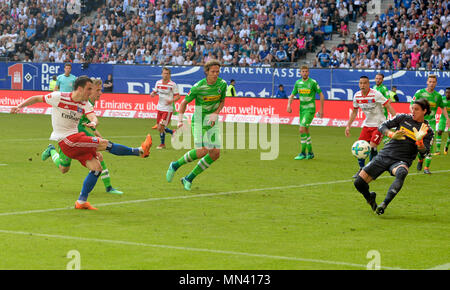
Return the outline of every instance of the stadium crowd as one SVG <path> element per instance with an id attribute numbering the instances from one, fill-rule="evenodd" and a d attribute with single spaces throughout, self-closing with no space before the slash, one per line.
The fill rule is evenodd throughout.
<path id="1" fill-rule="evenodd" d="M 415 0 L 399 1 L 395 0 L 395 7 L 391 6 L 380 15 L 375 15 L 375 20 L 371 22 L 366 21 L 366 15 L 363 15 L 357 26 L 357 31 L 349 35 L 349 39 L 345 38 L 340 44 L 328 50 L 324 47 L 318 52 L 314 67 L 346 68 L 391 69 L 397 70 L 402 69 L 412 70 L 422 68 L 430 70 L 448 70 L 450 61 L 450 12 L 450 1 L 429 1 Z M 341 35 L 345 36 L 341 31 Z"/>
<path id="2" fill-rule="evenodd" d="M 350 0 L 325 1 L 321 0 L 278 1 L 264 0 L 237 1 L 225 0 L 183 0 L 161 1 L 156 0 L 102 1 L 82 1 L 82 15 L 91 15 L 86 18 L 67 10 L 67 0 L 14 1 L 0 0 L 1 11 L 0 16 L 0 55 L 15 61 L 169 65 L 200 65 L 213 58 L 219 59 L 224 65 L 241 66 L 270 66 L 297 61 L 308 52 L 322 45 L 313 67 L 412 69 L 423 68 L 448 70 L 450 52 L 449 1 L 396 1 L 395 8 L 390 7 L 370 24 L 366 19 L 366 1 Z M 323 43 L 333 34 L 338 34 L 345 38 L 338 46 L 327 49 Z M 358 23 L 357 31 L 349 31 L 349 21 Z"/>

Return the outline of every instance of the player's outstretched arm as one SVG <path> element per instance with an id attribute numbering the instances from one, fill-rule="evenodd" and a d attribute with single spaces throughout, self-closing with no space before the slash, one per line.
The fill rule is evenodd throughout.
<path id="1" fill-rule="evenodd" d="M 188 103 L 185 98 L 180 104 L 180 105 L 178 113 L 178 123 L 177 127 L 179 128 L 183 126 L 183 120 L 184 114 Z"/>
<path id="2" fill-rule="evenodd" d="M 86 116 L 90 122 L 90 123 L 85 124 L 85 126 L 90 128 L 92 129 L 96 129 L 96 127 L 98 124 L 98 119 L 96 115 L 94 114 L 96 113 L 90 113 L 86 115 Z"/>
<path id="3" fill-rule="evenodd" d="M 358 108 L 353 108 L 353 109 L 348 122 L 345 131 L 345 136 L 348 137 L 350 136 L 350 129 L 353 122 L 356 118 L 358 112 Z"/>
<path id="4" fill-rule="evenodd" d="M 386 103 L 385 107 L 389 113 L 390 113 L 392 117 L 395 117 L 396 116 L 396 112 L 392 106 L 390 102 L 389 102 L 387 103 Z"/>
<path id="5" fill-rule="evenodd" d="M 22 108 L 41 102 L 44 102 L 44 96 L 42 95 L 36 95 L 38 96 L 33 96 L 27 99 L 23 102 L 17 106 L 11 108 L 10 113 L 14 114 L 19 112 Z"/>
<path id="6" fill-rule="evenodd" d="M 393 118 L 382 123 L 378 128 L 379 132 L 380 132 L 384 135 L 387 136 L 392 139 L 403 140 L 405 139 L 404 134 L 406 133 L 402 130 L 400 130 L 393 132 L 389 129 L 396 128 L 398 128 L 400 123 L 407 115 L 405 114 L 398 114 Z"/>

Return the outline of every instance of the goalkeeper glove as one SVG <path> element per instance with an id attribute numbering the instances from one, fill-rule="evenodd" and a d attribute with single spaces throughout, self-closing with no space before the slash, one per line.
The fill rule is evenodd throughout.
<path id="1" fill-rule="evenodd" d="M 402 130 L 399 130 L 394 132 L 390 131 L 389 130 L 388 136 L 389 138 L 397 140 L 404 140 L 406 139 L 404 135 L 406 133 Z"/>
<path id="2" fill-rule="evenodd" d="M 424 123 L 421 126 L 420 130 L 418 130 L 415 128 L 413 128 L 413 131 L 416 139 L 416 143 L 419 147 L 423 147 L 424 146 L 423 142 L 423 138 L 427 135 L 429 127 Z"/>
<path id="3" fill-rule="evenodd" d="M 428 130 L 428 126 L 424 123 L 423 122 L 419 131 L 415 128 L 413 128 L 413 131 L 415 135 L 416 141 L 422 140 L 427 134 Z"/>

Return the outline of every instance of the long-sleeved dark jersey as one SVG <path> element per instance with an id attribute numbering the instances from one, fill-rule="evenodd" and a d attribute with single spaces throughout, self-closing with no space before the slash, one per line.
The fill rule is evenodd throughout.
<path id="1" fill-rule="evenodd" d="M 422 124 L 422 122 L 413 121 L 412 115 L 408 114 L 397 114 L 394 118 L 386 121 L 381 124 L 378 129 L 382 134 L 385 130 L 394 128 L 398 130 L 402 129 L 407 133 L 405 134 L 406 140 L 396 140 L 394 139 L 390 140 L 380 152 L 379 155 L 391 158 L 397 160 L 407 162 L 411 166 L 418 153 L 418 148 L 417 148 L 415 135 L 413 130 L 414 126 L 419 131 Z M 433 131 L 426 120 L 423 121 L 429 128 L 427 133 L 423 139 L 423 142 L 425 146 L 425 151 L 419 153 L 423 155 L 429 154 L 434 135 Z"/>

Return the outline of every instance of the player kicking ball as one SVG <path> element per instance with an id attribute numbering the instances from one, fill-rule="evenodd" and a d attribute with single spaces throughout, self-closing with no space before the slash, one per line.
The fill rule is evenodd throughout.
<path id="1" fill-rule="evenodd" d="M 193 180 L 200 174 L 211 166 L 220 156 L 220 147 L 221 145 L 220 132 L 218 125 L 218 116 L 224 105 L 227 87 L 227 83 L 219 77 L 221 63 L 216 60 L 210 60 L 204 66 L 204 70 L 206 77 L 195 84 L 180 105 L 179 112 L 178 128 L 183 127 L 183 117 L 187 104 L 195 99 L 195 109 L 192 124 L 192 128 L 195 148 L 187 152 L 179 159 L 170 163 L 166 176 L 167 181 L 171 182 L 176 171 L 182 166 L 190 162 L 200 159 L 196 167 L 186 176 L 181 179 L 182 184 L 186 190 L 191 190 Z"/>
<path id="2" fill-rule="evenodd" d="M 42 154 L 41 157 L 43 161 L 47 160 L 51 156 L 54 163 L 57 167 L 63 174 L 68 172 L 70 169 L 72 159 L 68 157 L 62 152 L 59 147 L 59 153 L 54 146 L 50 144 Z M 102 167 L 102 172 L 100 177 L 104 184 L 106 192 L 112 194 L 116 194 L 120 195 L 124 193 L 112 187 L 110 175 L 102 154 L 98 151 L 98 158 Z M 86 115 L 83 115 L 78 124 L 78 131 L 83 132 L 88 136 L 93 137 L 97 137 L 102 138 L 102 136 L 96 128 L 92 127 L 88 130 L 86 124 L 89 124 L 90 122 Z M 93 84 L 93 92 L 88 101 L 95 108 L 95 102 L 98 101 L 102 93 L 102 82 L 100 79 L 96 79 L 92 78 Z"/>
<path id="3" fill-rule="evenodd" d="M 424 156 L 430 152 L 431 144 L 434 134 L 425 118 L 431 112 L 428 100 L 424 99 L 420 99 L 413 102 L 411 114 L 398 114 L 393 119 L 383 122 L 378 129 L 383 135 L 387 136 L 391 139 L 371 162 L 362 168 L 354 182 L 354 186 L 364 197 L 371 208 L 376 214 L 380 215 L 384 213 L 387 207 L 401 189 L 408 173 L 409 169 L 417 155 Z M 396 178 L 389 188 L 386 196 L 383 202 L 378 206 L 376 202 L 376 193 L 369 190 L 369 183 L 386 171 Z M 394 129 L 394 131 L 389 130 Z"/>
<path id="4" fill-rule="evenodd" d="M 175 82 L 171 81 L 171 71 L 169 68 L 163 67 L 162 72 L 162 79 L 156 82 L 155 86 L 150 96 L 152 97 L 159 96 L 157 108 L 157 120 L 156 128 L 160 133 L 160 137 L 161 143 L 156 149 L 165 149 L 165 133 L 174 134 L 175 130 L 172 130 L 167 127 L 170 122 L 174 108 L 174 104 L 180 97 L 177 86 Z"/>
<path id="5" fill-rule="evenodd" d="M 81 76 L 76 79 L 73 92 L 69 93 L 55 92 L 45 95 L 32 96 L 17 106 L 11 108 L 11 113 L 17 113 L 23 108 L 40 102 L 44 102 L 52 106 L 52 124 L 53 130 L 50 139 L 58 142 L 58 144 L 65 156 L 77 160 L 84 166 L 90 170 L 83 183 L 80 195 L 78 199 L 75 203 L 75 209 L 80 209 L 97 210 L 87 200 L 90 192 L 93 190 L 102 171 L 102 167 L 99 159 L 99 151 L 107 151 L 112 154 L 122 156 L 139 156 L 144 158 L 149 156 L 152 143 L 151 136 L 148 134 L 144 142 L 137 148 L 132 148 L 101 138 L 88 136 L 83 132 L 78 132 L 78 122 L 84 114 L 90 122 L 86 126 L 90 128 L 95 128 L 98 123 L 93 107 L 89 102 L 89 98 L 92 94 L 92 80 L 86 76 Z"/>

